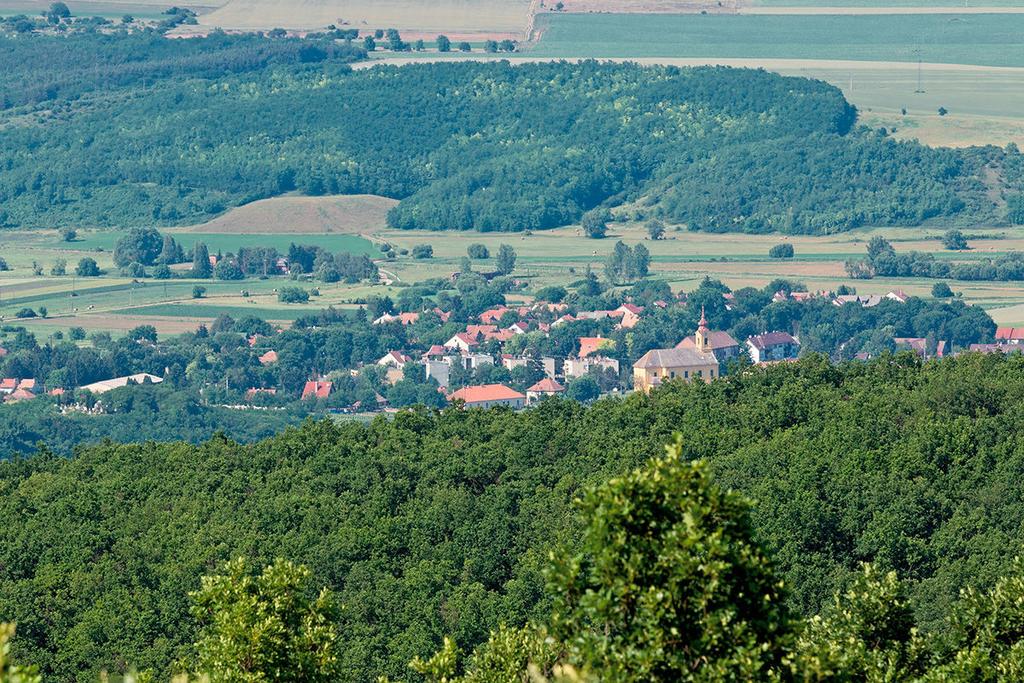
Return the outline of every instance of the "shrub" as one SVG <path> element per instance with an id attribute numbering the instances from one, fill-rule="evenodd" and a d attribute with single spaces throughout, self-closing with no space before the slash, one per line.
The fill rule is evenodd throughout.
<path id="1" fill-rule="evenodd" d="M 793 258 L 795 252 L 792 244 L 788 243 L 774 245 L 774 246 L 770 248 L 769 253 L 770 258 L 780 259 Z"/>
<path id="2" fill-rule="evenodd" d="M 206 287 L 199 285 L 193 286 L 192 294 L 192 298 L 196 299 L 203 298 L 207 292 Z"/>
<path id="3" fill-rule="evenodd" d="M 412 257 L 415 259 L 429 259 L 433 257 L 433 249 L 431 245 L 427 244 L 418 244 L 413 247 L 412 252 Z"/>
<path id="4" fill-rule="evenodd" d="M 940 282 L 933 285 L 931 292 L 933 297 L 938 298 L 951 298 L 954 294 L 948 284 L 944 282 Z"/>
<path id="5" fill-rule="evenodd" d="M 298 303 L 296 304 L 308 303 L 310 294 L 304 289 L 297 287 L 282 287 L 278 293 L 278 301 L 284 303 Z"/>
<path id="6" fill-rule="evenodd" d="M 489 250 L 484 244 L 474 243 L 467 248 L 467 255 L 471 258 L 477 260 L 482 260 L 490 258 Z"/>
<path id="7" fill-rule="evenodd" d="M 102 274 L 95 260 L 90 257 L 84 257 L 79 262 L 76 268 L 76 274 L 80 277 L 96 277 Z"/>

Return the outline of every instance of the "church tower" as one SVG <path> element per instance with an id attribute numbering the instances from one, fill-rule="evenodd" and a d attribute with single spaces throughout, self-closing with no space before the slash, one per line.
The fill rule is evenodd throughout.
<path id="1" fill-rule="evenodd" d="M 711 348 L 710 331 L 707 324 L 704 308 L 702 307 L 701 317 L 699 323 L 695 336 L 695 341 L 696 349 L 702 353 L 711 353 Z"/>

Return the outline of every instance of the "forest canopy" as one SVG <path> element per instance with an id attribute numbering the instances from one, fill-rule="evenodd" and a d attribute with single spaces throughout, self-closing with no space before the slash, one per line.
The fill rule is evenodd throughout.
<path id="1" fill-rule="evenodd" d="M 368 424 L 311 422 L 254 445 L 239 445 L 220 435 L 198 446 L 181 443 L 104 444 L 82 449 L 69 460 L 45 453 L 0 464 L 0 621 L 17 623 L 16 661 L 40 665 L 47 678 L 93 681 L 100 669 L 119 670 L 131 665 L 167 674 L 197 640 L 199 625 L 190 615 L 189 592 L 228 561 L 243 555 L 257 568 L 283 558 L 309 566 L 315 586 L 329 586 L 343 606 L 338 625 L 341 680 L 405 679 L 413 657 L 430 657 L 448 636 L 469 651 L 502 623 L 513 629 L 553 613 L 543 574 L 553 547 L 584 553 L 585 536 L 573 502 L 588 489 L 641 465 L 680 432 L 684 462 L 703 458 L 718 484 L 756 501 L 750 512 L 751 535 L 770 555 L 787 591 L 786 609 L 799 619 L 819 614 L 862 574 L 862 561 L 905 580 L 907 608 L 923 633 L 954 638 L 957 625 L 946 620 L 962 588 L 991 589 L 1000 577 L 1017 573 L 1013 561 L 1024 539 L 1019 522 L 1022 512 L 1024 357 L 974 354 L 923 364 L 909 354 L 835 366 L 822 356 L 744 373 L 710 385 L 671 383 L 652 394 L 602 400 L 589 407 L 556 398 L 522 414 L 503 410 L 406 411 Z"/>
<path id="2" fill-rule="evenodd" d="M 87 34 L 60 39 L 37 37 L 0 40 L 1 91 L 7 92 L 0 123 L 0 225 L 29 227 L 88 224 L 123 227 L 197 222 L 244 203 L 292 192 L 310 195 L 368 193 L 401 199 L 388 218 L 392 227 L 493 231 L 533 230 L 575 223 L 590 209 L 619 207 L 634 218 L 654 217 L 706 231 L 829 233 L 866 225 L 916 225 L 934 218 L 965 224 L 1007 220 L 1001 196 L 1021 192 L 1024 165 L 1013 148 L 933 149 L 856 126 L 856 112 L 837 88 L 821 82 L 751 70 L 705 67 L 688 69 L 590 62 L 513 65 L 504 62 L 424 64 L 351 70 L 362 51 L 345 43 L 217 36 L 154 49 L 152 60 L 141 57 L 152 36 L 106 37 Z M 79 80 L 80 64 L 107 64 Z"/>

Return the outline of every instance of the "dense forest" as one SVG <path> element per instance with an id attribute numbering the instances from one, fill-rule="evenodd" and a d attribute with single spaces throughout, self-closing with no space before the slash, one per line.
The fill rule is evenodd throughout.
<path id="1" fill-rule="evenodd" d="M 200 221 L 239 204 L 295 191 L 307 194 L 373 193 L 403 200 L 388 216 L 393 227 L 496 231 L 539 229 L 572 223 L 594 207 L 620 207 L 630 217 L 658 216 L 696 230 L 811 233 L 835 232 L 866 224 L 916 225 L 933 218 L 962 223 L 1007 221 L 1024 184 L 1016 148 L 933 149 L 856 126 L 856 112 L 836 88 L 820 82 L 743 69 L 651 67 L 590 62 L 575 64 L 444 63 L 352 70 L 348 62 L 361 56 L 360 49 L 339 41 L 223 36 L 162 43 L 158 36 L 80 34 L 65 37 L 27 36 L 0 40 L 0 84 L 6 109 L 0 119 L 0 225 L 28 227 L 87 224 L 122 227 Z"/>
<path id="2" fill-rule="evenodd" d="M 204 574 L 218 573 L 226 560 L 245 555 L 256 568 L 282 557 L 309 566 L 315 585 L 331 587 L 338 599 L 338 679 L 407 678 L 410 659 L 431 656 L 449 635 L 462 649 L 472 649 L 503 623 L 513 628 L 559 611 L 542 575 L 553 547 L 598 556 L 572 503 L 584 490 L 641 465 L 680 432 L 683 460 L 704 459 L 719 485 L 753 498 L 749 533 L 774 558 L 772 571 L 785 580 L 786 608 L 797 618 L 819 613 L 861 574 L 860 562 L 871 561 L 881 571 L 896 570 L 905 582 L 908 614 L 924 633 L 953 643 L 960 622 L 946 620 L 963 587 L 990 588 L 1015 570 L 1012 558 L 1022 545 L 1020 476 L 1024 357 L 972 354 L 925 364 L 906 354 L 836 366 L 819 356 L 795 364 L 748 371 L 711 385 L 673 383 L 650 395 L 600 401 L 589 407 L 557 399 L 525 412 L 461 410 L 403 412 L 368 424 L 311 422 L 247 447 L 218 436 L 198 447 L 182 443 L 106 444 L 81 449 L 71 460 L 44 454 L 0 464 L 0 620 L 19 623 L 14 654 L 57 680 L 93 680 L 98 670 L 137 666 L 168 674 L 176 660 L 188 656 L 200 630 L 188 597 Z"/>

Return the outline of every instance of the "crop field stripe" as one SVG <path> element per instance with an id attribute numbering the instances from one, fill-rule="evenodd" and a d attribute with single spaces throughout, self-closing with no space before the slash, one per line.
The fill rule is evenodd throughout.
<path id="1" fill-rule="evenodd" d="M 990 14 L 813 15 L 543 15 L 540 19 L 545 30 L 540 41 L 529 54 L 548 57 L 587 57 L 772 58 L 898 62 L 915 62 L 919 59 L 929 63 L 1024 67 L 1024 51 L 1020 46 L 1020 36 L 1024 34 L 1024 14 Z"/>

